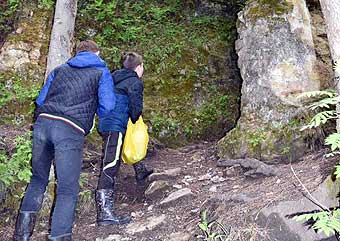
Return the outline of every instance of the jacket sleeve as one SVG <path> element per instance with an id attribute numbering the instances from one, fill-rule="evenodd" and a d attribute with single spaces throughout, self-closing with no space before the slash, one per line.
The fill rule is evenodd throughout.
<path id="1" fill-rule="evenodd" d="M 41 106 L 45 100 L 50 86 L 51 86 L 53 80 L 55 76 L 55 70 L 53 70 L 48 76 L 48 77 L 45 84 L 44 85 L 41 91 L 40 92 L 39 96 L 37 97 L 36 102 L 37 106 Z"/>
<path id="2" fill-rule="evenodd" d="M 97 114 L 100 118 L 101 117 L 107 114 L 114 109 L 116 100 L 114 92 L 114 86 L 111 74 L 107 68 L 104 68 L 103 71 L 102 75 L 99 81 L 98 92 L 98 103 Z"/>
<path id="3" fill-rule="evenodd" d="M 142 113 L 143 107 L 143 83 L 141 80 L 137 80 L 128 90 L 129 102 L 129 113 L 132 123 L 135 123 L 139 118 Z"/>

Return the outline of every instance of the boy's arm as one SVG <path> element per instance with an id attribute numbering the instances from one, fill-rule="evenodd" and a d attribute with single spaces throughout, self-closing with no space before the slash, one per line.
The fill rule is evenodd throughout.
<path id="1" fill-rule="evenodd" d="M 103 71 L 102 75 L 99 81 L 98 92 L 98 102 L 97 115 L 100 117 L 107 114 L 114 109 L 116 100 L 114 92 L 114 86 L 111 74 L 107 68 L 104 68 Z"/>
<path id="2" fill-rule="evenodd" d="M 135 123 L 139 118 L 142 113 L 143 107 L 143 83 L 141 80 L 137 80 L 135 84 L 130 87 L 128 91 L 129 101 L 129 107 L 130 107 L 129 111 L 129 115 L 132 122 L 133 123 Z"/>

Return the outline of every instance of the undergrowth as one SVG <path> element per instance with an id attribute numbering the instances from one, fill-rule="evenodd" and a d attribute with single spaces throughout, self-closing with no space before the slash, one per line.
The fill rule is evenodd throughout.
<path id="1" fill-rule="evenodd" d="M 16 146 L 16 150 L 10 157 L 3 151 L 0 152 L 0 181 L 8 188 L 12 187 L 17 183 L 28 183 L 30 179 L 31 173 L 31 167 L 30 163 L 32 155 L 31 152 L 32 145 L 31 136 L 31 131 L 29 133 L 16 137 L 15 142 Z"/>
<path id="2" fill-rule="evenodd" d="M 111 70 L 120 68 L 120 56 L 127 51 L 135 51 L 141 53 L 144 58 L 145 73 L 144 79 L 145 119 L 152 127 L 152 135 L 166 142 L 170 140 L 175 141 L 184 140 L 189 141 L 216 136 L 225 131 L 223 126 L 230 118 L 233 108 L 239 101 L 232 95 L 237 95 L 237 88 L 232 90 L 223 86 L 221 79 L 225 69 L 224 63 L 226 50 L 233 46 L 236 35 L 235 20 L 224 16 L 200 14 L 195 13 L 195 2 L 174 0 L 140 2 L 136 1 L 110 0 L 106 1 L 100 0 L 83 1 L 78 2 L 78 13 L 76 31 L 78 41 L 90 38 L 98 42 L 102 49 L 101 54 Z M 213 61 L 216 65 L 223 66 L 221 71 L 217 70 L 211 70 L 209 61 Z M 214 87 L 218 93 L 210 90 Z M 208 127 L 210 129 L 209 133 L 205 132 Z M 235 6 L 238 1 L 234 1 Z"/>

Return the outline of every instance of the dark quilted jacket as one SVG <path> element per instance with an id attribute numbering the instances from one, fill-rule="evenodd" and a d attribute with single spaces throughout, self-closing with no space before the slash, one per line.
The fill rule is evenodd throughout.
<path id="1" fill-rule="evenodd" d="M 66 118 L 82 128 L 87 135 L 93 125 L 93 119 L 96 112 L 101 116 L 113 110 L 115 103 L 115 97 L 113 91 L 113 85 L 112 78 L 104 62 L 95 54 L 88 52 L 81 52 L 65 64 L 58 67 L 52 71 L 37 100 L 38 107 L 37 114 L 44 113 Z"/>

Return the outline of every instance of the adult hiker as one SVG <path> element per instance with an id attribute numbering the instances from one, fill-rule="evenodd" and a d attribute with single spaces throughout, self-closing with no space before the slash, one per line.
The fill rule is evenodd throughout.
<path id="1" fill-rule="evenodd" d="M 123 56 L 122 61 L 123 68 L 112 73 L 115 89 L 116 102 L 115 109 L 107 115 L 99 117 L 98 129 L 102 136 L 103 140 L 103 156 L 100 175 L 96 192 L 97 214 L 97 222 L 100 227 L 101 225 L 122 224 L 129 223 L 131 220 L 130 216 L 119 216 L 114 211 L 114 189 L 115 177 L 119 170 L 121 162 L 121 153 L 123 141 L 125 135 L 129 116 L 133 124 L 139 119 L 143 109 L 143 83 L 141 79 L 144 71 L 142 56 L 134 52 L 130 52 Z M 144 163 L 140 162 L 133 165 L 134 167 L 137 182 L 141 182 L 154 171 L 152 170 L 147 170 Z"/>
<path id="2" fill-rule="evenodd" d="M 79 189 L 79 178 L 81 170 L 84 139 L 93 125 L 94 116 L 96 112 L 99 117 L 105 115 L 114 109 L 115 103 L 115 96 L 112 90 L 114 86 L 111 75 L 105 63 L 99 56 L 99 47 L 95 42 L 88 40 L 80 42 L 76 49 L 76 55 L 64 64 L 56 68 L 51 72 L 36 101 L 37 105 L 36 116 L 33 133 L 32 162 L 32 176 L 21 205 L 16 224 L 14 236 L 14 241 L 28 241 L 32 234 L 37 215 L 41 207 L 45 191 L 48 181 L 51 164 L 53 159 L 55 164 L 57 184 L 55 208 L 53 212 L 49 240 L 58 241 L 71 241 L 72 230 Z"/>

